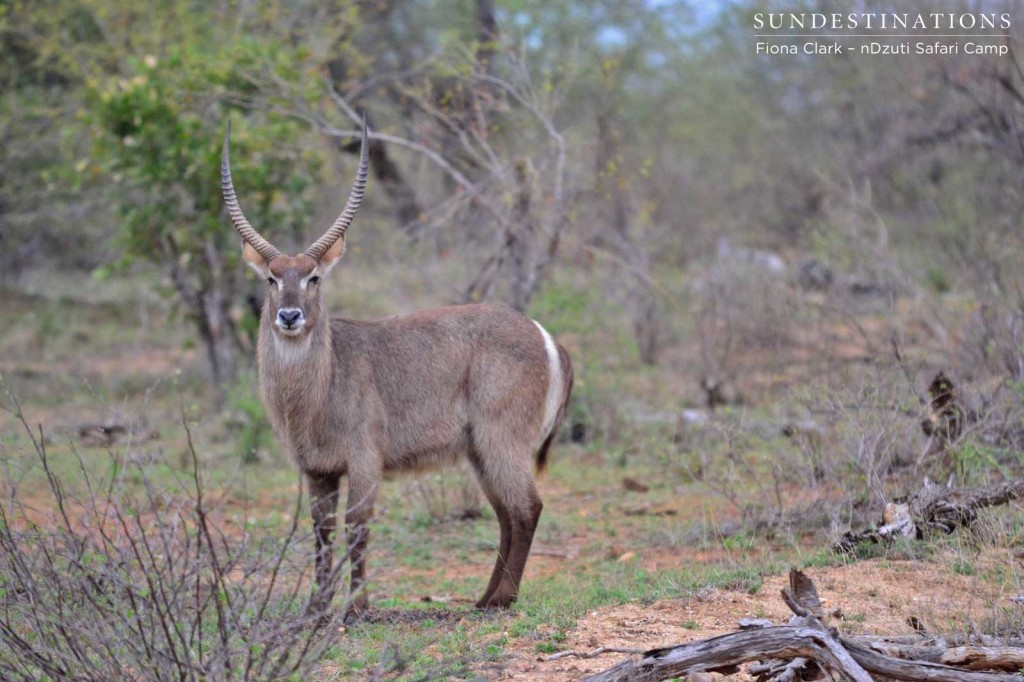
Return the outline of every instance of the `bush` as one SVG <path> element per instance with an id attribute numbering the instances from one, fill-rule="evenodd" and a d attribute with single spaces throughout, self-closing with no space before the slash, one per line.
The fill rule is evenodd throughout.
<path id="1" fill-rule="evenodd" d="M 53 471 L 42 436 L 29 429 L 15 403 L 15 414 L 25 427 L 46 480 L 49 498 L 45 503 L 25 501 L 13 476 L 3 477 L 4 498 L 0 503 L 0 676 L 5 679 L 268 680 L 292 676 L 307 679 L 323 653 L 337 638 L 337 627 L 315 628 L 321 614 L 303 612 L 311 541 L 298 533 L 301 493 L 286 531 L 229 534 L 209 520 L 216 507 L 204 490 L 195 452 L 188 432 L 194 471 L 183 483 L 187 492 L 160 489 L 140 466 L 144 492 L 135 494 L 114 482 L 99 492 L 79 459 L 86 494 L 77 500 Z"/>

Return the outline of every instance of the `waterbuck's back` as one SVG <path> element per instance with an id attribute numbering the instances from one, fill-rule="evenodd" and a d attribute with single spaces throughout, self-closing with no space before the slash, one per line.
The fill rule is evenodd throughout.
<path id="1" fill-rule="evenodd" d="M 488 305 L 468 305 L 447 307 L 373 321 L 332 320 L 333 347 L 338 367 L 347 367 L 364 378 L 355 385 L 339 376 L 347 391 L 358 391 L 359 417 L 387 471 L 428 467 L 452 460 L 461 455 L 495 457 L 506 451 L 536 450 L 548 434 L 543 431 L 551 426 L 545 410 L 551 385 L 551 354 L 539 325 L 508 307 Z M 352 415 L 336 415 L 338 426 L 355 425 Z M 351 400 L 342 399 L 338 407 L 353 405 Z"/>

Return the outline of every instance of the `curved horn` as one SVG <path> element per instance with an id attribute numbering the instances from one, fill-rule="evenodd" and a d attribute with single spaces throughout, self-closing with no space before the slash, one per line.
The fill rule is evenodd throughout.
<path id="1" fill-rule="evenodd" d="M 256 231 L 245 217 L 239 205 L 233 185 L 229 160 L 229 141 L 231 129 L 231 124 L 229 119 L 223 147 L 221 166 L 221 180 L 223 197 L 231 220 L 242 239 L 255 249 L 268 263 L 276 257 L 281 255 L 280 251 L 261 236 Z"/>
<path id="2" fill-rule="evenodd" d="M 368 151 L 368 136 L 365 115 L 362 121 L 362 135 L 359 166 L 356 179 L 351 191 L 345 208 L 331 227 L 315 242 L 305 250 L 305 254 L 318 261 L 339 239 L 343 238 L 347 229 L 354 219 L 363 199 L 369 166 Z"/>

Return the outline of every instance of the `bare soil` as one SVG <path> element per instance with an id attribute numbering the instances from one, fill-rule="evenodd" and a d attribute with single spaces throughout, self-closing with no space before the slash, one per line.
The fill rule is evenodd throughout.
<path id="1" fill-rule="evenodd" d="M 1008 600 L 1009 595 L 1000 594 L 976 576 L 960 575 L 936 562 L 898 561 L 875 559 L 842 566 L 806 570 L 818 586 L 827 613 L 843 631 L 879 634 L 914 634 L 908 621 L 912 616 L 934 631 L 966 630 L 995 615 L 994 610 L 1018 608 Z M 565 650 L 587 652 L 603 647 L 647 649 L 678 644 L 732 632 L 741 618 L 767 618 L 782 623 L 791 615 L 778 594 L 787 583 L 784 575 L 768 576 L 756 594 L 712 588 L 682 599 L 665 600 L 647 604 L 630 604 L 594 610 L 581 618 L 562 644 Z M 609 668 L 625 657 L 623 653 L 607 653 L 591 659 L 569 657 L 547 662 L 548 654 L 538 654 L 535 641 L 521 640 L 510 644 L 506 663 L 480 671 L 490 679 L 571 680 Z M 1006 558 L 991 556 L 981 562 L 995 564 Z"/>

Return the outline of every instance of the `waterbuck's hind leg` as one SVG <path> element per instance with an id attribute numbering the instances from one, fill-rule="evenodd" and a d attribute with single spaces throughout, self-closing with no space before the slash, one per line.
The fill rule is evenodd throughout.
<path id="1" fill-rule="evenodd" d="M 333 536 L 336 530 L 337 520 L 337 508 L 339 497 L 339 475 L 307 475 L 316 548 L 315 563 L 315 583 L 309 606 L 309 612 L 325 615 L 333 598 L 336 587 L 336 573 L 332 570 L 333 558 Z"/>
<path id="2" fill-rule="evenodd" d="M 501 528 L 501 538 L 497 560 L 486 592 L 477 604 L 477 608 L 506 608 L 515 602 L 543 505 L 536 488 L 531 469 L 531 457 L 527 456 L 508 458 L 502 462 L 480 458 L 480 480 L 486 494 L 496 512 Z M 516 463 L 510 468 L 503 468 L 510 463 Z"/>
<path id="3" fill-rule="evenodd" d="M 496 514 L 500 528 L 500 538 L 498 550 L 498 554 L 492 574 L 484 594 L 476 604 L 477 608 L 487 608 L 488 602 L 498 586 L 501 578 L 507 570 L 508 560 L 512 536 L 512 519 L 501 498 L 491 494 L 485 486 L 485 492 Z"/>
<path id="4" fill-rule="evenodd" d="M 344 617 L 344 622 L 350 625 L 360 620 L 369 609 L 369 593 L 366 586 L 367 578 L 366 551 L 370 534 L 369 523 L 373 515 L 374 504 L 381 473 L 370 473 L 366 474 L 350 471 L 346 516 L 347 543 L 351 568 L 350 598 Z"/>
<path id="5" fill-rule="evenodd" d="M 520 585 L 541 513 L 543 504 L 531 480 L 527 503 L 519 507 L 511 514 L 511 539 L 506 566 L 496 588 L 487 601 L 484 608 L 507 608 L 517 600 Z"/>

